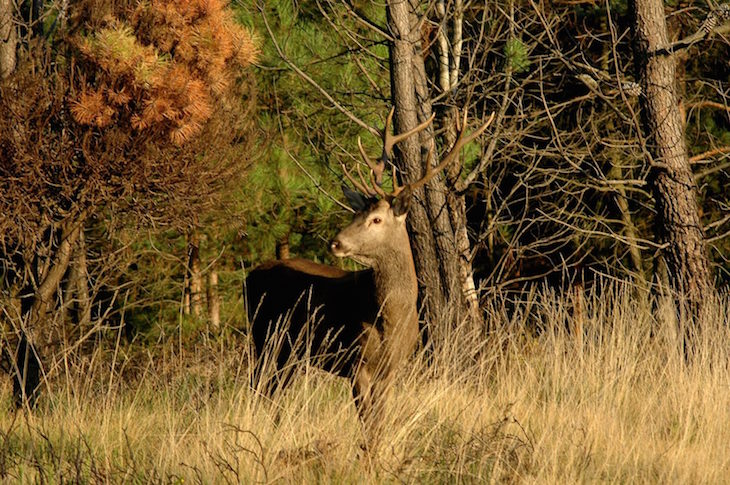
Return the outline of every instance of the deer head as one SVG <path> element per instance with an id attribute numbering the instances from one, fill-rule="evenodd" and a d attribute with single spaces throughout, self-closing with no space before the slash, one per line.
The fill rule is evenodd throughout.
<path id="1" fill-rule="evenodd" d="M 346 198 L 357 212 L 351 224 L 342 230 L 331 243 L 331 250 L 336 257 L 352 256 L 370 263 L 382 258 L 382 254 L 392 252 L 394 246 L 407 248 L 410 252 L 405 223 L 413 192 L 427 183 L 436 174 L 456 159 L 462 147 L 484 132 L 494 118 L 493 113 L 483 125 L 466 136 L 467 117 L 465 113 L 457 128 L 458 132 L 457 139 L 449 151 L 437 165 L 433 166 L 433 150 L 429 150 L 424 176 L 417 181 L 402 185 L 398 184 L 395 171 L 392 176 L 393 188 L 392 192 L 386 192 L 382 187 L 382 177 L 387 164 L 392 158 L 394 146 L 399 142 L 427 128 L 433 121 L 435 114 L 416 127 L 400 135 L 390 134 L 394 109 L 391 109 L 381 134 L 383 149 L 380 159 L 374 160 L 367 155 L 358 137 L 358 146 L 361 157 L 370 170 L 368 182 L 363 174 L 359 165 L 355 166 L 358 178 L 354 177 L 344 164 L 342 166 L 344 174 L 358 191 L 343 187 Z"/>

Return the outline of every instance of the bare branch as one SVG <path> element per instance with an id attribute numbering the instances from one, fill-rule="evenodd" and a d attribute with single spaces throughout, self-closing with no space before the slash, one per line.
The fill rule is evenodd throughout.
<path id="1" fill-rule="evenodd" d="M 303 71 L 287 57 L 279 45 L 273 32 L 269 24 L 263 5 L 259 4 L 259 8 L 266 28 L 270 38 L 280 58 L 297 74 L 317 90 L 337 109 L 351 120 L 377 137 L 379 134 L 378 130 L 369 125 L 355 115 L 343 106 L 336 100 L 312 78 Z"/>

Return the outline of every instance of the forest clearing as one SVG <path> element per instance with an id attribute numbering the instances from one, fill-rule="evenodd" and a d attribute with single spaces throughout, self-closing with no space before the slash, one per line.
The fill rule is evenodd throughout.
<path id="1" fill-rule="evenodd" d="M 730 483 L 730 175 L 730 3 L 648 0 L 383 0 L 0 0 L 0 429 L 0 481 L 28 483 L 595 483 Z"/>
<path id="2" fill-rule="evenodd" d="M 150 355 L 133 355 L 118 347 L 97 348 L 93 355 L 68 357 L 38 409 L 32 415 L 6 413 L 0 422 L 3 432 L 0 470 L 4 480 L 41 481 L 243 483 L 487 483 L 491 482 L 560 483 L 620 481 L 630 483 L 725 483 L 730 471 L 727 443 L 730 429 L 722 424 L 730 419 L 727 299 L 713 306 L 693 364 L 687 365 L 679 349 L 677 333 L 655 331 L 663 316 L 632 295 L 630 289 L 605 287 L 601 297 L 589 297 L 581 335 L 572 335 L 563 329 L 572 324 L 567 303 L 552 295 L 537 295 L 507 319 L 504 308 L 492 307 L 488 313 L 494 329 L 486 339 L 459 330 L 439 340 L 428 360 L 421 353 L 409 362 L 397 378 L 387 411 L 383 445 L 374 457 L 363 453 L 363 438 L 346 381 L 303 365 L 290 388 L 272 402 L 249 388 L 250 343 L 237 339 L 205 341 L 198 337 L 181 351 L 175 338 Z M 7 385 L 2 394 L 5 404 L 11 400 Z M 526 325 L 544 329 L 535 337 Z"/>

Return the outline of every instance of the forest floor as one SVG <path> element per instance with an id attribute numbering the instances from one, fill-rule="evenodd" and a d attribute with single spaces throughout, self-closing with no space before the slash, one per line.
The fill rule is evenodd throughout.
<path id="1" fill-rule="evenodd" d="M 491 330 L 486 337 L 459 328 L 436 336 L 433 352 L 413 358 L 400 374 L 389 401 L 382 440 L 377 450 L 365 454 L 359 423 L 346 382 L 303 365 L 292 386 L 271 401 L 249 388 L 249 346 L 244 337 L 201 340 L 197 345 L 181 347 L 170 342 L 149 350 L 122 343 L 81 356 L 71 353 L 60 362 L 35 411 L 12 413 L 9 382 L 0 389 L 6 410 L 0 418 L 0 479 L 25 482 L 324 483 L 472 483 L 501 482 L 548 483 L 603 482 L 636 483 L 730 483 L 730 305 L 727 297 L 708 306 L 699 332 L 693 334 L 694 353 L 687 360 L 673 314 L 665 305 L 610 287 L 589 297 L 583 310 L 575 317 L 572 304 L 550 295 L 535 296 L 515 309 L 495 304 L 487 313 Z"/>

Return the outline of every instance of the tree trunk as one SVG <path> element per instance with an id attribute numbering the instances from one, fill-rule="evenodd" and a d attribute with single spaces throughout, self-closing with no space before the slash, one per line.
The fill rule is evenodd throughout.
<path id="1" fill-rule="evenodd" d="M 201 294 L 202 288 L 201 267 L 199 251 L 199 238 L 196 230 L 190 232 L 188 239 L 188 249 L 186 297 L 185 301 L 187 313 L 191 313 L 197 317 L 201 317 Z"/>
<path id="2" fill-rule="evenodd" d="M 72 308 L 72 319 L 74 324 L 79 325 L 85 325 L 89 323 L 91 319 L 91 299 L 89 293 L 85 240 L 83 230 L 81 228 L 76 246 L 73 252 L 68 279 L 64 293 L 64 308 Z"/>
<path id="3" fill-rule="evenodd" d="M 212 330 L 217 331 L 220 329 L 220 300 L 218 292 L 218 277 L 216 269 L 212 267 L 209 273 L 207 292 L 207 298 L 209 322 Z"/>
<path id="4" fill-rule="evenodd" d="M 277 241 L 275 250 L 276 252 L 276 257 L 278 260 L 289 259 L 290 257 L 290 251 L 289 234 L 287 234 Z"/>
<path id="5" fill-rule="evenodd" d="M 615 202 L 620 214 L 623 225 L 623 234 L 628 242 L 629 255 L 633 268 L 640 283 L 644 283 L 646 280 L 643 264 L 643 260 L 638 243 L 638 233 L 631 214 L 628 195 L 623 185 L 620 184 L 616 186 Z M 610 180 L 625 180 L 624 166 L 625 160 L 617 152 L 610 155 L 611 167 L 608 176 Z M 604 72 L 609 72 L 610 68 L 611 53 L 612 45 L 606 41 L 603 46 L 601 58 L 601 70 Z M 608 17 L 611 13 L 607 12 L 606 15 L 601 16 L 600 24 L 602 33 L 609 32 Z M 616 131 L 616 126 L 613 118 L 609 118 L 606 128 L 609 133 Z"/>
<path id="6" fill-rule="evenodd" d="M 74 220 L 68 221 L 62 227 L 57 244 L 46 261 L 42 261 L 43 271 L 37 271 L 39 275 L 37 289 L 29 284 L 21 294 L 21 325 L 17 331 L 19 339 L 15 349 L 12 361 L 13 394 L 16 406 L 21 407 L 25 405 L 33 407 L 38 395 L 41 372 L 40 335 L 50 335 L 50 329 L 47 321 L 50 313 L 56 302 L 56 293 L 59 289 L 62 278 L 68 269 L 72 254 L 84 224 L 85 215 L 83 214 Z M 40 265 L 40 261 L 35 262 Z"/>
<path id="7" fill-rule="evenodd" d="M 661 256 L 666 264 L 673 289 L 686 295 L 691 301 L 700 302 L 708 289 L 712 288 L 712 277 L 704 242 L 704 237 L 697 200 L 697 190 L 691 169 L 684 137 L 684 122 L 680 112 L 676 81 L 676 60 L 672 55 L 658 52 L 669 45 L 663 1 L 659 0 L 633 0 L 635 64 L 644 94 L 641 98 L 642 116 L 652 171 L 650 179 L 657 211 L 656 230 L 659 241 L 665 245 Z"/>
<path id="8" fill-rule="evenodd" d="M 460 280 L 458 249 L 446 202 L 447 190 L 443 175 L 437 175 L 426 187 L 416 191 L 408 219 L 408 224 L 417 272 L 419 276 L 419 291 L 426 310 L 427 321 L 431 323 L 440 322 L 447 316 L 458 317 L 462 310 L 463 302 Z M 390 48 L 390 65 L 391 87 L 395 112 L 395 127 L 398 133 L 407 131 L 431 116 L 432 107 L 423 57 L 421 52 L 420 19 L 408 1 L 392 0 L 387 2 L 386 10 L 389 28 L 394 38 Z M 414 181 L 422 176 L 428 147 L 434 145 L 433 129 L 429 128 L 420 133 L 420 138 L 412 137 L 400 143 L 397 151 L 396 163 L 405 182 Z M 457 310 L 455 315 L 448 310 Z"/>
<path id="9" fill-rule="evenodd" d="M 474 280 L 471 252 L 471 244 L 468 237 L 466 209 L 466 201 L 463 193 L 458 193 L 455 188 L 462 171 L 461 161 L 457 159 L 448 169 L 446 174 L 447 190 L 446 200 L 451 225 L 453 229 L 458 257 L 459 279 L 463 301 L 468 312 L 473 328 L 481 328 L 484 322 L 479 304 L 479 297 Z M 463 0 L 456 0 L 453 4 L 453 10 L 449 12 L 445 1 L 439 0 L 436 6 L 436 11 L 440 25 L 437 38 L 439 64 L 438 83 L 440 90 L 447 100 L 453 99 L 453 93 L 460 80 L 460 62 L 463 45 Z M 452 147 L 457 137 L 457 121 L 460 113 L 454 106 L 446 106 L 440 113 L 438 124 L 444 129 L 443 144 L 444 150 Z"/>
<path id="10" fill-rule="evenodd" d="M 79 310 L 78 324 L 83 326 L 89 324 L 91 320 L 91 311 L 92 303 L 89 291 L 89 278 L 86 254 L 85 236 L 82 227 L 79 237 L 78 245 L 75 252 L 74 265 L 75 278 L 73 279 Z"/>
<path id="11" fill-rule="evenodd" d="M 17 32 L 13 17 L 15 0 L 0 0 L 0 79 L 6 78 L 15 70 L 16 64 Z"/>
<path id="12" fill-rule="evenodd" d="M 620 213 L 623 225 L 623 234 L 628 242 L 629 253 L 633 268 L 640 283 L 646 280 L 643 267 L 641 252 L 638 243 L 638 237 L 637 233 L 630 210 L 627 194 L 624 185 L 616 185 L 616 192 L 615 201 Z M 617 157 L 613 157 L 612 162 L 612 167 L 608 175 L 611 180 L 625 180 L 622 164 L 622 160 Z"/>

